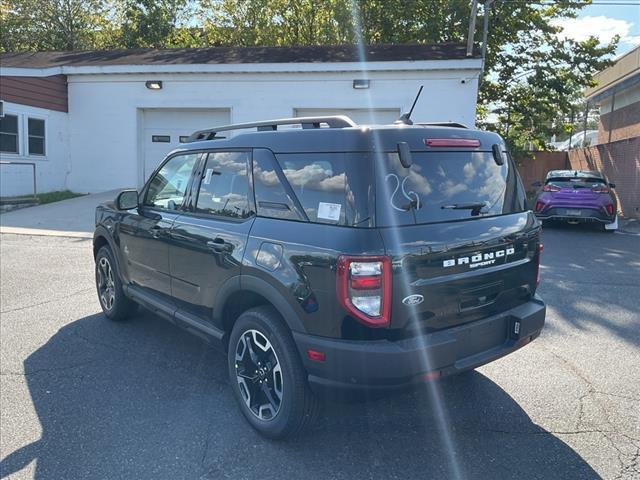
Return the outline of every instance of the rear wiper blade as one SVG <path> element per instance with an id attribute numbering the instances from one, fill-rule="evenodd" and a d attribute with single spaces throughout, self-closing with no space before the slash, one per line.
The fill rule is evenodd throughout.
<path id="1" fill-rule="evenodd" d="M 447 205 L 442 205 L 441 209 L 466 210 L 471 210 L 471 215 L 476 216 L 480 214 L 482 209 L 487 206 L 485 202 L 469 202 L 467 203 L 459 203 Z"/>

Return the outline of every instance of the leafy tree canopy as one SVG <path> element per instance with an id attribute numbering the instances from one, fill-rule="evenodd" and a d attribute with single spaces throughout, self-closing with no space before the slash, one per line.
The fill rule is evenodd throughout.
<path id="1" fill-rule="evenodd" d="M 199 0 L 1 0 L 0 18 L 2 30 L 0 48 L 5 51 L 36 50 L 72 50 L 97 48 L 178 47 L 275 45 L 279 46 L 354 43 L 360 38 L 366 43 L 433 43 L 466 41 L 471 7 L 471 0 Z M 594 74 L 609 65 L 618 40 L 601 46 L 594 37 L 582 42 L 561 37 L 554 21 L 564 17 L 574 17 L 589 1 L 556 0 L 552 1 L 497 0 L 492 4 L 485 73 L 479 92 L 478 123 L 505 135 L 513 150 L 545 148 L 550 136 L 561 134 L 569 128 L 572 114 L 579 115 L 578 107 L 584 87 L 592 85 Z M 484 2 L 480 1 L 475 37 L 476 45 L 481 41 Z"/>

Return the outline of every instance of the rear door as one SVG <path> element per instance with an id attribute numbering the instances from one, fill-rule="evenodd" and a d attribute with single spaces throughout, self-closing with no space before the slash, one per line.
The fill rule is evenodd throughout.
<path id="1" fill-rule="evenodd" d="M 413 165 L 409 168 L 402 167 L 396 154 L 386 154 L 377 173 L 376 204 L 377 221 L 387 252 L 392 257 L 393 281 L 391 327 L 434 331 L 462 324 L 512 307 L 529 299 L 536 289 L 538 223 L 532 214 L 524 210 L 525 197 L 515 169 L 510 161 L 498 166 L 490 152 L 469 151 L 413 152 Z"/>
<path id="2" fill-rule="evenodd" d="M 240 275 L 241 265 L 249 233 L 254 220 L 255 210 L 248 174 L 251 155 L 249 151 L 217 151 L 208 153 L 199 180 L 194 186 L 194 197 L 188 211 L 179 216 L 175 221 L 170 236 L 170 248 L 169 252 L 172 294 L 179 309 L 205 320 L 211 319 L 213 307 L 219 290 L 227 280 Z"/>

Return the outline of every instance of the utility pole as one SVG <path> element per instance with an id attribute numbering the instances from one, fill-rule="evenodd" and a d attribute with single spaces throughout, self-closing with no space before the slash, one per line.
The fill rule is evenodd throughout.
<path id="1" fill-rule="evenodd" d="M 484 74 L 486 59 L 487 45 L 489 22 L 490 9 L 494 1 L 495 0 L 485 0 L 484 4 L 483 27 L 482 47 L 481 54 L 481 70 L 480 74 L 478 78 L 478 86 L 479 88 Z"/>
<path id="2" fill-rule="evenodd" d="M 471 10 L 468 33 L 467 42 L 466 56 L 469 57 L 473 55 L 473 48 L 475 32 L 476 20 L 478 4 L 478 0 L 473 0 Z"/>

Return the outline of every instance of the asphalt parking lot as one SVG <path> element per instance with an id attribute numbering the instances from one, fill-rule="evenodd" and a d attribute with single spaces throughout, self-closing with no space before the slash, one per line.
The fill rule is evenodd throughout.
<path id="1" fill-rule="evenodd" d="M 292 442 L 273 442 L 262 439 L 248 427 L 236 407 L 226 378 L 224 356 L 211 350 L 205 342 L 141 311 L 134 320 L 120 325 L 104 319 L 95 294 L 90 239 L 5 235 L 0 238 L 1 311 L 0 328 L 0 476 L 10 478 L 67 479 L 104 478 L 143 479 L 302 478 L 311 479 L 384 478 L 564 478 L 640 479 L 640 236 L 602 233 L 577 227 L 545 228 L 541 294 L 548 304 L 547 326 L 540 338 L 520 351 L 468 374 L 433 383 L 421 390 L 361 404 L 327 404 L 316 428 Z"/>

